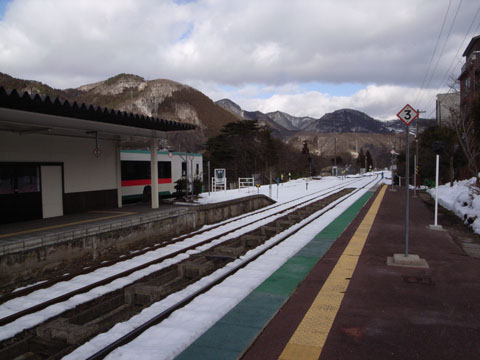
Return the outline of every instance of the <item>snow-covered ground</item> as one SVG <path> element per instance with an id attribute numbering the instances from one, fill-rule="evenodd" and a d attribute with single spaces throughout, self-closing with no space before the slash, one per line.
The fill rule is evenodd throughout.
<path id="1" fill-rule="evenodd" d="M 108 359 L 129 359 L 137 357 L 141 354 L 142 359 L 172 359 L 187 347 L 266 279 L 313 238 L 317 234 L 370 189 L 366 185 L 375 178 L 368 176 L 352 187 L 361 189 L 355 195 L 335 207 L 316 220 L 261 256 L 255 261 L 228 278 L 181 309 L 174 312 L 168 319 L 148 330 L 132 342 L 118 349 L 109 355 Z M 311 218 L 307 218 L 298 224 L 270 239 L 264 245 L 252 250 L 239 259 L 230 263 L 224 268 L 219 270 L 195 283 L 178 293 L 173 294 L 149 307 L 126 322 L 118 324 L 108 331 L 97 336 L 65 357 L 65 359 L 83 359 L 88 357 L 174 304 L 181 299 L 217 278 L 246 258 L 251 257 L 283 236 L 292 233 Z M 310 181 L 307 188 L 305 179 L 288 182 L 278 186 L 278 198 L 276 184 L 271 187 L 272 198 L 280 203 L 289 201 L 334 185 L 350 182 L 351 178 L 342 179 L 333 177 L 327 177 L 320 180 Z M 232 190 L 202 195 L 200 202 L 207 203 L 222 201 L 257 193 L 269 195 L 270 190 L 268 185 L 255 189 Z"/>
<path id="2" fill-rule="evenodd" d="M 480 194 L 474 192 L 472 186 L 475 182 L 475 178 L 468 179 L 470 180 L 455 181 L 451 188 L 450 183 L 438 186 L 438 201 L 439 205 L 451 211 L 464 220 L 465 224 L 470 225 L 475 233 L 480 234 Z M 435 188 L 428 190 L 428 193 L 435 199 Z"/>
<path id="3" fill-rule="evenodd" d="M 261 225 L 261 221 L 267 223 L 275 219 L 267 214 L 276 212 L 274 205 L 262 209 L 268 211 L 257 214 L 258 211 L 250 213 L 248 217 L 241 217 L 237 220 L 198 235 L 194 233 L 189 237 L 180 243 L 175 243 L 148 252 L 142 255 L 105 267 L 96 270 L 88 274 L 80 275 L 69 280 L 60 282 L 48 288 L 38 290 L 22 297 L 13 299 L 0 305 L 0 319 L 20 311 L 75 290 L 93 282 L 110 277 L 118 273 L 174 252 L 180 249 L 203 241 L 213 236 L 228 233 L 215 241 L 196 250 L 190 250 L 189 254 L 206 250 L 206 248 L 248 232 Z M 188 258 L 188 254 L 179 254 L 174 258 L 135 272 L 128 276 L 105 285 L 75 296 L 63 302 L 55 304 L 33 314 L 26 315 L 6 325 L 0 327 L 0 340 L 4 340 L 22 331 L 37 325 L 46 320 L 78 305 L 102 295 L 123 287 L 147 275 Z M 286 208 L 290 206 L 287 202 L 296 199 L 307 196 L 307 198 L 317 196 L 327 191 L 332 186 L 345 185 L 354 181 L 360 181 L 355 187 L 362 186 L 371 181 L 371 177 L 344 179 L 329 177 L 321 180 L 310 181 L 308 191 L 306 187 L 306 180 L 300 180 L 292 181 L 279 186 L 277 205 Z M 216 202 L 246 196 L 253 193 L 253 189 L 242 189 L 240 190 L 231 190 L 203 195 L 200 201 L 206 203 Z M 255 190 L 255 193 L 264 193 L 269 194 L 269 186 L 267 185 Z M 249 224 L 254 221 L 260 221 L 260 223 L 235 231 L 236 227 Z M 203 229 L 209 229 L 216 224 L 203 226 Z M 275 200 L 277 195 L 276 191 L 272 196 Z"/>

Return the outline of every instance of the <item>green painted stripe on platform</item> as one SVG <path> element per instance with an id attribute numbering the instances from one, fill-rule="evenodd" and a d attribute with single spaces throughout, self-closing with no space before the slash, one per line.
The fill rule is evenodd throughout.
<path id="1" fill-rule="evenodd" d="M 336 239 L 346 228 L 373 194 L 372 192 L 367 192 L 324 229 L 267 279 L 186 349 L 176 358 L 177 360 L 210 359 L 237 359 L 289 298 L 293 292 Z"/>
<path id="2" fill-rule="evenodd" d="M 350 223 L 355 217 L 366 202 L 373 194 L 372 192 L 368 192 L 359 199 L 359 200 L 350 206 L 342 215 L 338 217 L 316 236 L 315 239 L 335 239 L 339 237 L 344 230 Z"/>

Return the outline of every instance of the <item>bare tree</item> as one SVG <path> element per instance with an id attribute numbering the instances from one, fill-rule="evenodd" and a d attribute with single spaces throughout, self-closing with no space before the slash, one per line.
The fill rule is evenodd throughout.
<path id="1" fill-rule="evenodd" d="M 480 188 L 479 166 L 480 154 L 480 127 L 476 125 L 476 121 L 480 116 L 480 93 L 478 93 L 474 96 L 474 100 L 465 111 L 451 106 L 449 109 L 453 125 L 456 132 L 459 144 L 467 160 L 468 169 L 471 174 L 476 177 L 476 183 L 477 193 Z M 459 93 L 458 87 L 459 83 L 456 80 L 450 87 L 450 92 Z"/>
<path id="2" fill-rule="evenodd" d="M 480 145 L 476 139 L 475 127 L 471 117 L 464 114 L 457 109 L 451 108 L 450 109 L 454 126 L 460 146 L 467 160 L 468 171 L 477 178 L 476 182 L 478 187 L 480 184 L 478 162 L 480 158 Z"/>

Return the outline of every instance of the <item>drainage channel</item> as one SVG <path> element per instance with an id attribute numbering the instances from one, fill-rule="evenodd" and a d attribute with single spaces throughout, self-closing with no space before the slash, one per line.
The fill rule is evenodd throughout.
<path id="1" fill-rule="evenodd" d="M 250 232 L 215 246 L 201 253 L 195 254 L 183 261 L 146 276 L 137 282 L 78 306 L 32 329 L 27 330 L 11 339 L 5 340 L 1 345 L 0 358 L 19 359 L 57 359 L 65 355 L 95 336 L 106 331 L 119 322 L 127 320 L 147 307 L 171 294 L 179 291 L 191 284 L 208 275 L 251 250 L 261 245 L 270 238 L 280 233 L 339 199 L 352 192 L 355 189 L 344 189 L 336 193 L 298 209 Z"/>

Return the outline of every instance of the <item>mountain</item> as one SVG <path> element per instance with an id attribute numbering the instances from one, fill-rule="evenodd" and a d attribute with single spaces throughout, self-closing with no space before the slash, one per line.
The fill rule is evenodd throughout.
<path id="1" fill-rule="evenodd" d="M 387 121 L 383 121 L 377 120 L 360 111 L 349 109 L 342 109 L 326 114 L 318 119 L 310 117 L 297 117 L 280 111 L 270 112 L 265 114 L 258 111 L 247 111 L 242 109 L 239 105 L 228 99 L 223 99 L 215 103 L 248 120 L 257 120 L 262 124 L 268 124 L 272 129 L 277 131 L 280 135 L 289 136 L 299 132 L 334 133 L 376 133 L 380 134 L 399 133 L 404 133 L 405 129 L 405 124 L 398 119 Z M 420 131 L 427 127 L 435 125 L 435 119 L 419 119 L 419 127 Z"/>
<path id="2" fill-rule="evenodd" d="M 170 132 L 165 135 L 169 144 L 164 144 L 178 150 L 187 151 L 198 151 L 202 149 L 207 138 L 217 135 L 222 127 L 230 122 L 238 121 L 239 117 L 219 106 L 201 92 L 191 87 L 170 80 L 160 79 L 148 81 L 138 75 L 120 74 L 103 81 L 85 85 L 72 89 L 61 90 L 52 88 L 37 81 L 16 79 L 8 75 L 0 73 L 0 85 L 8 88 L 12 88 L 29 93 L 47 95 L 81 103 L 91 104 L 144 115 L 180 122 L 193 124 L 197 126 L 197 130 L 185 132 Z"/>
<path id="3" fill-rule="evenodd" d="M 0 72 L 0 86 L 9 89 L 16 89 L 20 93 L 27 92 L 33 94 L 47 95 L 54 98 L 56 97 L 60 97 L 62 93 L 62 90 L 55 89 L 47 85 L 37 81 L 32 80 L 28 80 L 18 79 L 6 74 Z"/>
<path id="4" fill-rule="evenodd" d="M 215 102 L 218 105 L 236 115 L 241 116 L 239 117 L 244 117 L 244 112 L 239 105 L 235 103 L 229 99 L 222 99 Z"/>
<path id="5" fill-rule="evenodd" d="M 332 139 L 337 139 L 336 143 L 337 153 L 348 153 L 354 156 L 360 148 L 381 155 L 389 152 L 385 149 L 401 150 L 405 126 L 399 119 L 386 122 L 376 120 L 357 110 L 343 109 L 328 113 L 318 119 L 310 117 L 296 117 L 280 111 L 271 112 L 266 114 L 259 111 L 246 111 L 229 99 L 224 99 L 214 102 L 195 88 L 170 80 L 163 79 L 147 80 L 137 75 L 120 74 L 105 80 L 71 89 L 59 90 L 37 81 L 17 79 L 5 74 L 0 73 L 0 86 L 34 94 L 39 94 L 89 104 L 181 122 L 197 125 L 196 131 L 180 132 L 170 132 L 166 134 L 167 141 L 164 145 L 176 150 L 187 151 L 201 151 L 207 139 L 218 134 L 224 125 L 241 119 L 256 120 L 262 125 L 269 126 L 272 130 L 272 135 L 300 150 L 303 146 L 303 142 L 307 141 L 311 152 L 327 156 L 334 153 L 334 143 Z M 434 124 L 434 120 L 420 119 L 419 124 L 420 129 Z"/>
<path id="6" fill-rule="evenodd" d="M 240 119 L 247 120 L 257 120 L 261 126 L 269 126 L 272 130 L 272 134 L 277 137 L 282 137 L 286 134 L 291 133 L 284 127 L 267 115 L 259 111 L 247 111 L 242 109 L 239 105 L 228 99 L 223 99 L 215 102 L 216 104 L 222 107 L 226 110 L 240 117 Z"/>
<path id="7" fill-rule="evenodd" d="M 378 168 L 389 166 L 390 160 L 390 151 L 393 147 L 398 153 L 405 148 L 405 125 L 400 120 L 382 121 L 376 120 L 364 113 L 353 109 L 343 109 L 328 113 L 318 119 L 310 117 L 297 117 L 278 111 L 265 114 L 258 111 L 246 111 L 230 100 L 224 98 L 218 105 L 227 106 L 238 114 L 242 114 L 244 119 L 258 120 L 260 124 L 269 125 L 272 129 L 272 134 L 290 145 L 298 151 L 302 150 L 305 141 L 311 153 L 327 157 L 332 157 L 335 151 L 347 162 L 351 162 L 350 158 L 355 159 L 362 148 L 364 152 L 368 150 L 372 155 Z M 421 132 L 427 127 L 435 125 L 435 120 L 429 119 L 419 119 L 419 131 Z M 413 136 L 409 139 L 413 141 Z"/>
<path id="8" fill-rule="evenodd" d="M 319 119 L 310 123 L 310 124 L 302 130 L 307 131 L 341 133 L 387 133 L 391 132 L 384 124 L 383 122 L 374 119 L 362 112 L 350 109 L 341 109 L 325 115 Z"/>
<path id="9" fill-rule="evenodd" d="M 302 130 L 309 126 L 316 119 L 309 117 L 296 117 L 280 111 L 272 112 L 266 114 L 267 116 L 286 129 L 291 131 L 295 131 Z"/>
<path id="10" fill-rule="evenodd" d="M 401 120 L 397 119 L 398 120 L 393 120 L 385 121 L 384 124 L 387 129 L 388 129 L 392 132 L 399 133 L 404 133 L 405 131 L 405 125 Z M 429 119 L 419 118 L 418 120 L 418 124 L 419 132 L 421 133 L 425 129 L 431 126 L 435 126 L 436 124 L 436 119 Z M 414 122 L 411 126 L 411 131 L 415 131 L 416 125 L 416 121 L 414 121 Z"/>

